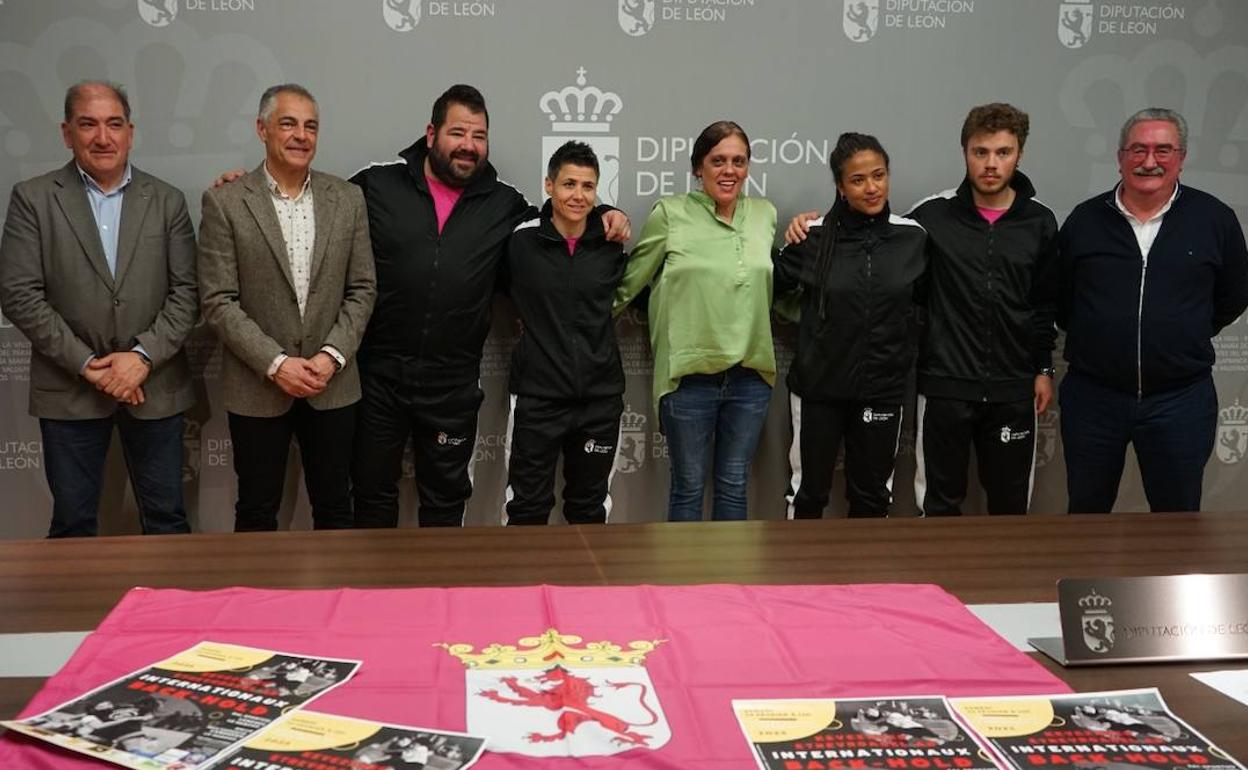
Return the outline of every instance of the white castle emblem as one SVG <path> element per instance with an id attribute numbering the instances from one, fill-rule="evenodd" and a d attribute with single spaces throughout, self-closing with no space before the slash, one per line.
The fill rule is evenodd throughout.
<path id="1" fill-rule="evenodd" d="M 543 93 L 539 100 L 539 108 L 548 116 L 553 134 L 542 136 L 541 179 L 545 178 L 547 161 L 558 147 L 571 140 L 581 141 L 589 145 L 598 157 L 600 169 L 598 189 L 598 203 L 616 205 L 618 201 L 620 166 L 620 140 L 618 136 L 608 135 L 612 128 L 612 122 L 622 109 L 622 101 L 618 94 L 587 85 L 586 68 L 580 67 L 577 71 L 576 84 Z"/>

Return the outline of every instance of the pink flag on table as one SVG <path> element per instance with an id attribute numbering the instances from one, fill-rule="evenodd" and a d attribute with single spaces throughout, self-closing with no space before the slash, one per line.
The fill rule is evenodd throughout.
<path id="1" fill-rule="evenodd" d="M 276 591 L 237 588 L 205 592 L 133 589 L 23 711 L 34 714 L 204 639 L 364 661 L 355 679 L 318 701 L 317 711 L 380 721 L 414 724 L 487 736 L 487 751 L 477 766 L 485 770 L 539 768 L 693 768 L 749 770 L 755 763 L 735 721 L 732 699 L 813 698 L 940 693 L 955 696 L 1066 692 L 1066 685 L 989 629 L 952 596 L 931 585 L 788 586 L 696 586 L 558 587 Z M 6 735 L 0 742 L 0 768 L 86 768 L 100 765 Z"/>

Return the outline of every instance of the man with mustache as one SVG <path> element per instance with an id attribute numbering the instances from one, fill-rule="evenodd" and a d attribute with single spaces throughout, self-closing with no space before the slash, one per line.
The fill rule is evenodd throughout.
<path id="1" fill-rule="evenodd" d="M 1134 446 L 1146 496 L 1153 511 L 1195 511 L 1200 509 L 1203 471 L 1214 444 L 1218 403 L 1211 372 L 1215 357 L 1211 338 L 1248 308 L 1248 256 L 1243 231 L 1232 209 L 1209 194 L 1179 183 L 1187 148 L 1187 124 L 1179 112 L 1150 107 L 1131 116 L 1122 127 L 1117 155 L 1121 180 L 1115 189 L 1087 200 L 1074 209 L 1060 230 L 1058 325 L 1066 330 L 1065 356 L 1070 366 L 1059 393 L 1070 512 L 1105 512 L 1113 509 L 1129 443 Z"/>
<path id="2" fill-rule="evenodd" d="M 468 467 L 474 451 L 478 409 L 484 397 L 478 383 L 483 344 L 490 328 L 491 303 L 501 256 L 514 226 L 538 214 L 519 191 L 500 180 L 488 159 L 488 113 L 482 94 L 470 85 L 454 85 L 435 101 L 425 136 L 400 153 L 401 161 L 367 167 L 351 179 L 364 190 L 376 267 L 378 298 L 358 355 L 363 389 L 352 474 L 356 527 L 395 527 L 398 520 L 398 488 L 403 452 L 409 438 L 413 440 L 420 526 L 461 526 L 472 485 Z M 627 218 L 620 212 L 600 207 L 608 239 L 622 242 L 628 238 Z"/>

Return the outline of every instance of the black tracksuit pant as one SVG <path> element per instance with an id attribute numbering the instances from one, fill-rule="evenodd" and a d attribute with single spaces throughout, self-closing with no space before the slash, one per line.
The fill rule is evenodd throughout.
<path id="1" fill-rule="evenodd" d="M 1005 402 L 985 402 L 929 397 L 920 394 L 918 398 L 915 485 L 916 502 L 924 516 L 959 515 L 967 493 L 970 446 L 975 446 L 979 479 L 986 493 L 987 509 L 990 514 L 1025 514 L 1029 506 L 1034 475 L 1036 417 L 1033 399 Z"/>
<path id="2" fill-rule="evenodd" d="M 403 456 L 409 437 L 413 442 L 416 487 L 420 501 L 419 526 L 463 526 L 465 504 L 473 489 L 468 467 L 475 449 L 478 413 L 484 395 L 476 382 L 442 388 L 417 388 L 375 373 L 361 373 L 362 398 L 359 405 L 352 475 L 355 521 L 357 528 L 397 527 L 399 507 L 398 481 L 402 473 Z"/>
<path id="3" fill-rule="evenodd" d="M 846 495 L 849 503 L 849 517 L 884 517 L 891 503 L 894 463 L 898 447 L 902 422 L 902 407 L 897 404 L 879 404 L 845 400 L 831 401 L 809 401 L 791 393 L 790 403 L 794 437 L 790 455 L 792 474 L 788 497 L 790 518 L 820 518 L 828 502 L 838 452 L 843 441 L 845 448 Z"/>
<path id="4" fill-rule="evenodd" d="M 555 502 L 554 490 L 556 467 L 561 452 L 563 457 L 563 514 L 569 524 L 605 523 L 610 512 L 609 483 L 617 451 L 623 402 L 622 396 L 572 400 L 555 400 L 516 394 L 512 399 L 509 429 L 507 499 L 503 521 L 510 525 L 545 525 Z"/>

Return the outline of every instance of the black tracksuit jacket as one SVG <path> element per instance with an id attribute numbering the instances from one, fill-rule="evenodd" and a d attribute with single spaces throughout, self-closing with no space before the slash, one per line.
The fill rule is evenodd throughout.
<path id="1" fill-rule="evenodd" d="M 775 296 L 779 297 L 798 288 L 802 289 L 797 351 L 786 381 L 791 392 L 814 401 L 850 400 L 877 403 L 901 403 L 917 348 L 916 302 L 921 301 L 923 279 L 926 269 L 925 230 L 915 222 L 887 212 L 869 219 L 838 202 L 825 216 L 811 226 L 806 241 L 784 247 L 775 257 L 773 275 Z M 820 260 L 820 244 L 834 228 L 836 241 L 829 259 Z"/>
<path id="2" fill-rule="evenodd" d="M 512 356 L 508 390 L 515 394 L 554 400 L 578 400 L 616 396 L 624 392 L 625 384 L 612 314 L 612 304 L 628 258 L 621 245 L 606 240 L 600 215 L 592 212 L 587 219 L 585 231 L 570 256 L 564 237 L 557 231 L 551 218 L 552 207 L 548 200 L 539 217 L 520 224 L 509 238 L 503 280 L 523 323 L 523 331 Z"/>
<path id="3" fill-rule="evenodd" d="M 964 180 L 958 188 L 922 201 L 908 214 L 927 230 L 930 261 L 927 324 L 918 363 L 918 392 L 929 396 L 981 402 L 1025 401 L 1034 397 L 1034 379 L 1041 369 L 1051 366 L 1057 331 L 1054 325 L 1057 285 L 1057 224 L 1053 212 L 1035 199 L 1035 188 L 1025 175 L 1016 171 L 1011 182 L 1016 195 L 1011 207 L 992 225 L 976 209 L 969 180 Z"/>
<path id="4" fill-rule="evenodd" d="M 423 172 L 428 149 L 423 137 L 399 154 L 404 161 L 365 168 L 350 179 L 364 190 L 377 277 L 378 297 L 358 354 L 361 370 L 420 388 L 449 388 L 475 382 L 479 377 L 482 348 L 490 327 L 491 300 L 497 283 L 498 265 L 511 232 L 518 223 L 537 214 L 518 190 L 498 180 L 496 170 L 488 163 L 466 188 L 439 234 L 433 199 Z"/>

